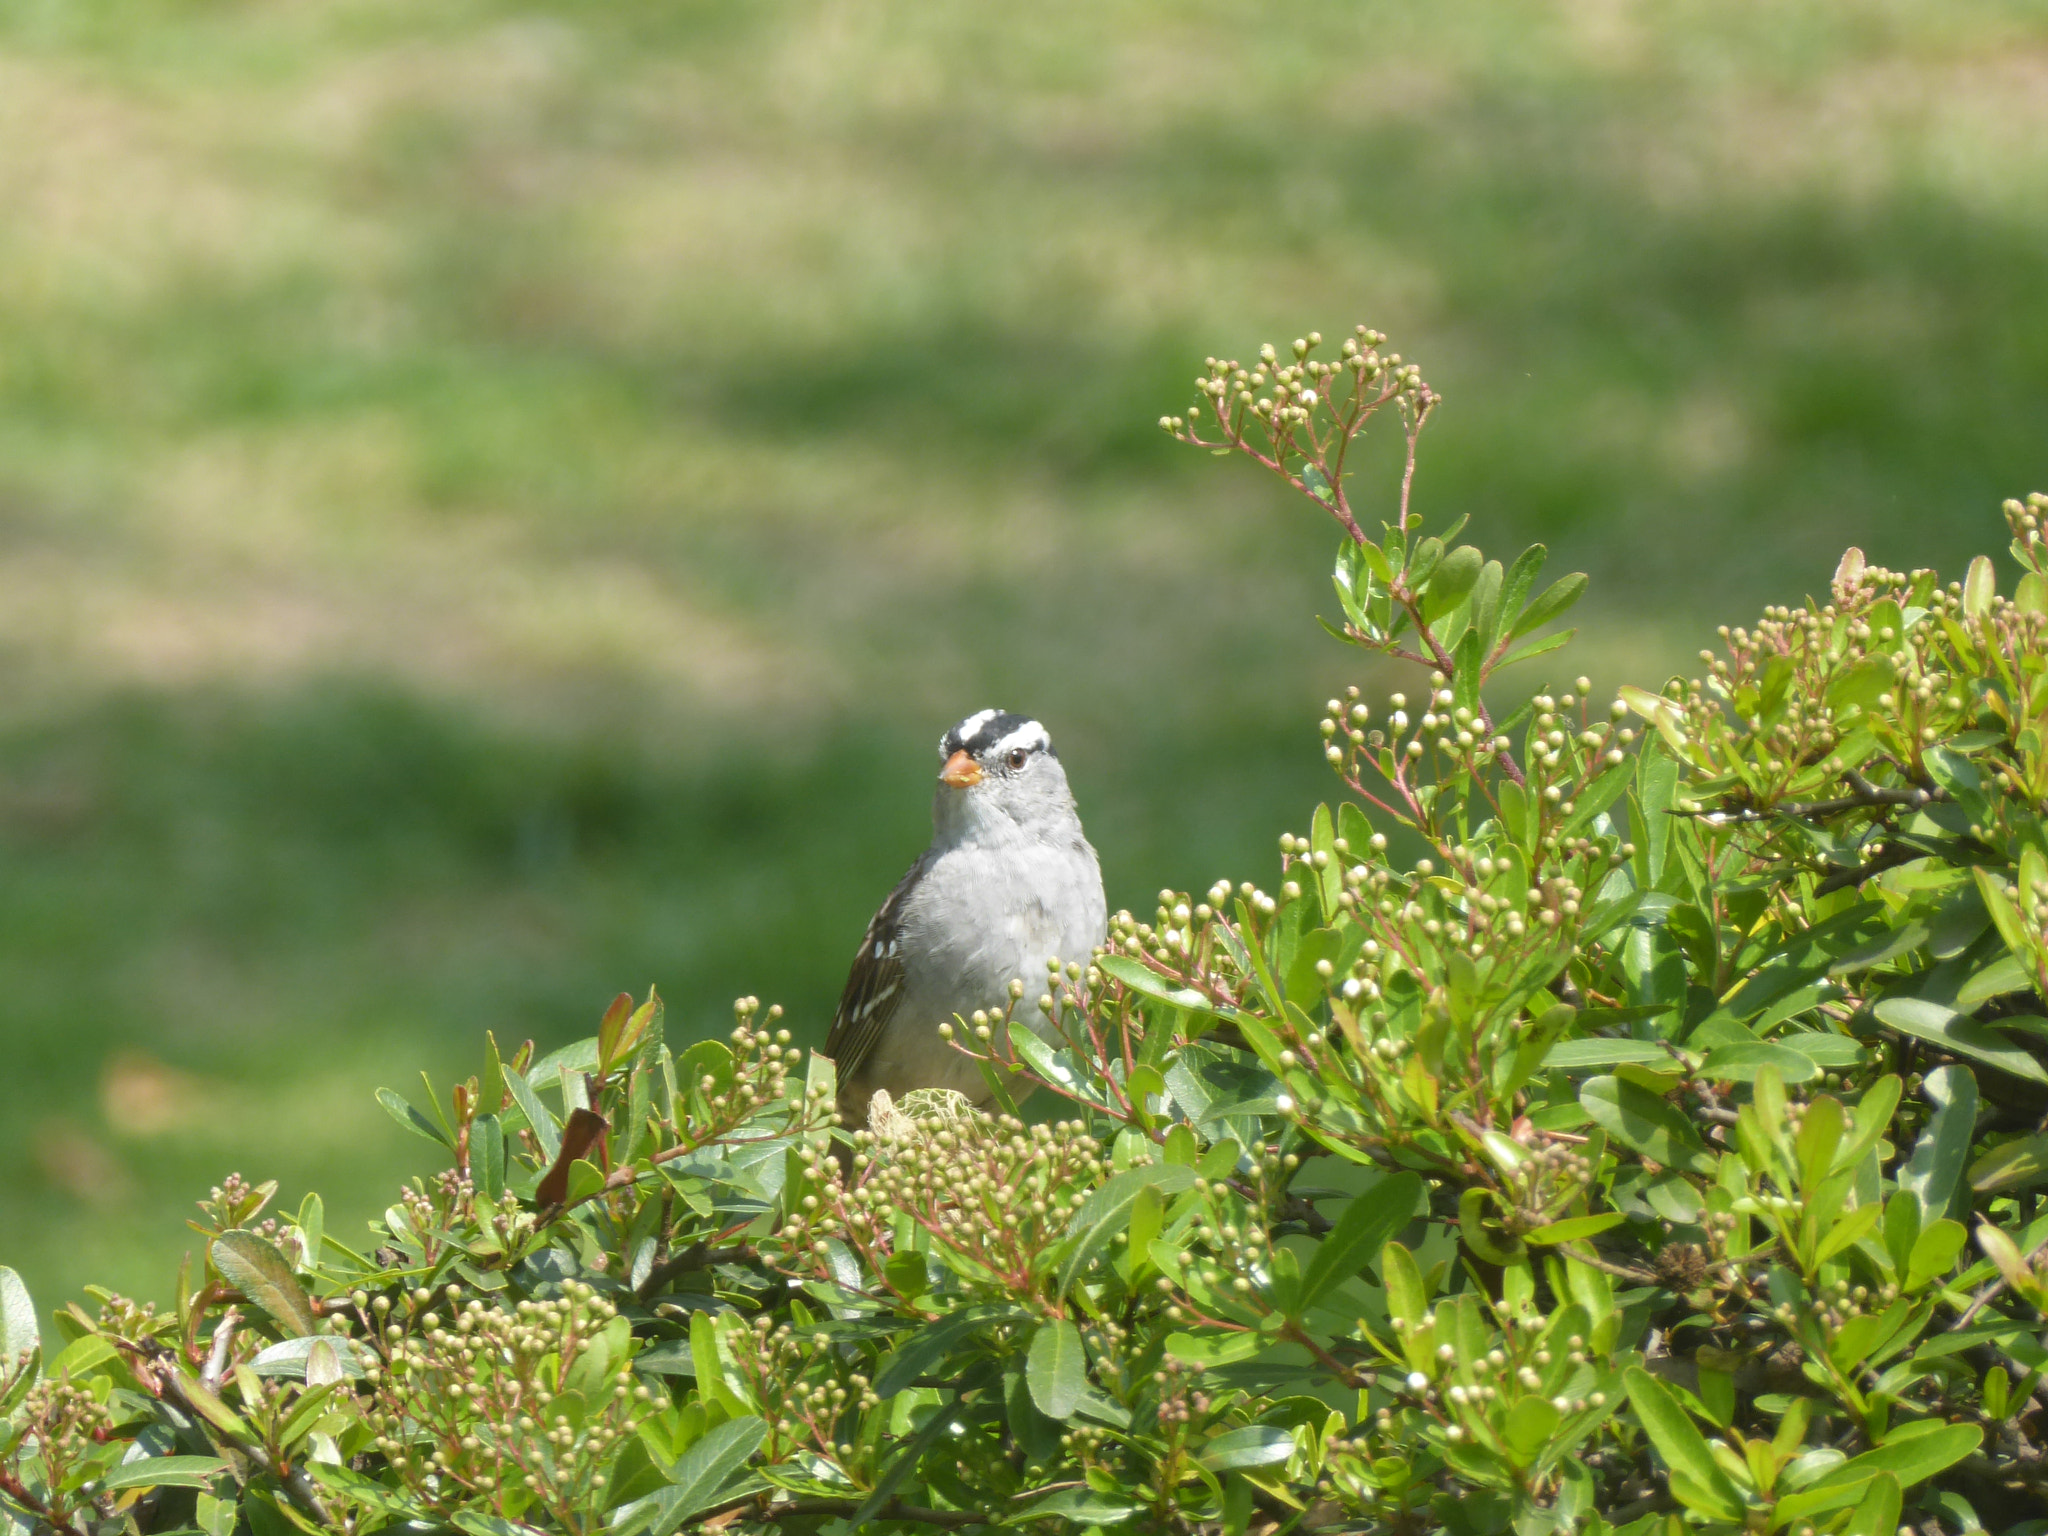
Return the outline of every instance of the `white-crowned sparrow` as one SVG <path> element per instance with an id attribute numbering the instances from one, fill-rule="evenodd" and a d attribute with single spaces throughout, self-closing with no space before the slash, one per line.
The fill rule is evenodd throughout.
<path id="1" fill-rule="evenodd" d="M 1085 961 L 1106 935 L 1106 908 L 1097 855 L 1084 836 L 1063 767 L 1042 724 L 1025 716 L 987 708 L 962 720 L 941 739 L 933 841 L 870 921 L 822 1052 L 836 1063 L 840 1111 L 848 1128 L 866 1125 L 869 1102 L 878 1089 L 896 1096 L 918 1088 L 951 1088 L 979 1103 L 988 1096 L 979 1069 L 938 1038 L 939 1024 L 1007 1003 L 1011 980 L 1022 978 L 1033 1000 L 1043 989 L 1049 959 Z M 1037 1010 L 1028 1004 L 1019 1013 L 1037 1023 Z"/>

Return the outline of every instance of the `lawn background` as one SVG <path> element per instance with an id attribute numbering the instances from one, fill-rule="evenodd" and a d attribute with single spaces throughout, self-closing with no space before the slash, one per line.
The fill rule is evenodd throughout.
<path id="1" fill-rule="evenodd" d="M 0 12 L 0 1250 L 49 1308 L 90 1280 L 165 1299 L 193 1197 L 230 1169 L 327 1195 L 330 1231 L 349 1236 L 426 1153 L 376 1108 L 371 1089 L 474 1069 L 482 1029 L 549 1046 L 590 1030 L 611 992 L 660 984 L 675 1035 L 726 1027 L 736 993 L 777 1000 L 817 1039 L 867 914 L 923 842 L 936 735 L 987 702 L 1039 713 L 1055 730 L 1118 904 L 1271 868 L 1273 837 L 1328 791 L 1313 724 L 1331 689 L 1368 676 L 1317 628 L 1333 534 L 1246 470 L 1174 448 L 1156 430 L 1206 356 L 1370 320 L 1446 395 L 1427 437 L 1417 504 L 1502 553 L 1536 537 L 1596 584 L 1559 675 L 1658 682 L 1726 622 L 1821 588 L 1845 541 L 1890 565 L 1947 567 L 2001 544 L 1998 499 L 2048 485 L 2048 6 L 2024 3 L 1335 3 L 487 3 L 483 0 L 15 0 Z"/>

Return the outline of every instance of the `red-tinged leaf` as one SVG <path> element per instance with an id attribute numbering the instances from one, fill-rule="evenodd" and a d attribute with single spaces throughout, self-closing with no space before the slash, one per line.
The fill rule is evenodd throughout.
<path id="1" fill-rule="evenodd" d="M 629 993 L 622 992 L 615 997 L 607 1009 L 600 1023 L 597 1036 L 600 1070 L 607 1070 L 616 1056 L 623 1032 L 633 1010 L 633 1001 Z"/>
<path id="2" fill-rule="evenodd" d="M 257 1233 L 242 1228 L 220 1233 L 209 1246 L 209 1257 L 223 1278 L 268 1315 L 288 1338 L 315 1334 L 318 1323 L 309 1298 L 280 1251 Z"/>
<path id="3" fill-rule="evenodd" d="M 590 1109 L 575 1109 L 563 1129 L 560 1150 L 553 1164 L 536 1189 L 535 1202 L 543 1208 L 566 1203 L 572 1164 L 586 1157 L 608 1128 L 606 1120 Z"/>

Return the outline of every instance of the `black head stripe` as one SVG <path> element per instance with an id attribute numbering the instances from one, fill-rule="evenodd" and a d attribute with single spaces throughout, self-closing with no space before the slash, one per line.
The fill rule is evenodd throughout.
<path id="1" fill-rule="evenodd" d="M 971 715 L 951 729 L 941 741 L 939 751 L 942 758 L 950 757 L 954 752 L 964 750 L 977 757 L 981 757 L 1012 737 L 1018 737 L 1017 743 L 1052 756 L 1057 756 L 1046 732 L 1032 717 L 990 708 Z"/>

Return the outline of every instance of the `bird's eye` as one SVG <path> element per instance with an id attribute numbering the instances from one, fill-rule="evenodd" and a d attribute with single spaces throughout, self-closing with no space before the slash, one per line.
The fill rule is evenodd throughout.
<path id="1" fill-rule="evenodd" d="M 1029 756 L 1028 750 L 1021 748 L 1012 750 L 1007 756 L 1007 762 L 1010 768 L 1014 770 L 1020 769 L 1027 763 Z"/>

